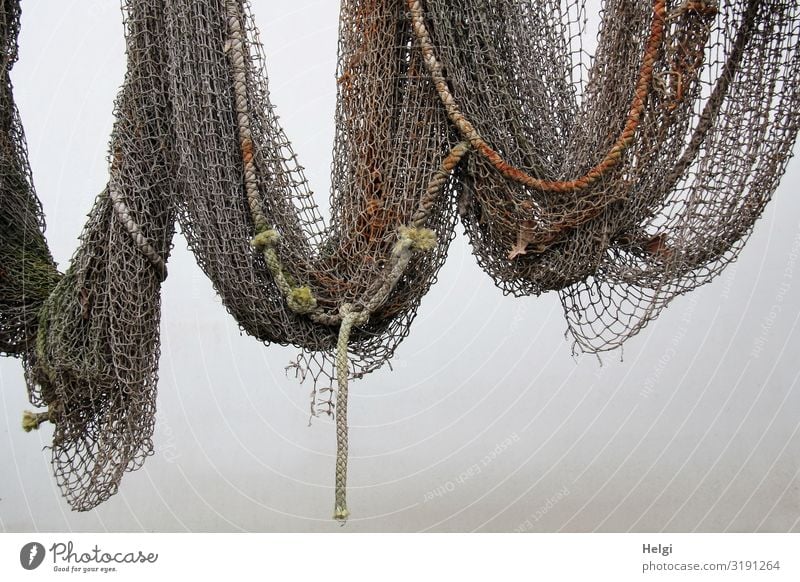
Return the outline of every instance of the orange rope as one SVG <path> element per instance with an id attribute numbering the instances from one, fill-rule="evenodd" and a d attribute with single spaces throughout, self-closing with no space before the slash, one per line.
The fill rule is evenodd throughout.
<path id="1" fill-rule="evenodd" d="M 603 159 L 579 178 L 565 181 L 542 180 L 532 176 L 505 161 L 499 153 L 486 143 L 472 124 L 464 117 L 450 92 L 443 73 L 443 67 L 436 57 L 433 44 L 426 26 L 420 0 L 407 0 L 413 29 L 420 46 L 425 64 L 434 81 L 438 93 L 451 119 L 466 140 L 492 164 L 506 178 L 541 191 L 565 193 L 584 190 L 620 163 L 623 152 L 630 146 L 640 121 L 653 77 L 653 70 L 662 40 L 666 15 L 666 0 L 654 0 L 653 15 L 649 37 L 646 44 L 638 79 L 625 125 L 620 134 Z"/>

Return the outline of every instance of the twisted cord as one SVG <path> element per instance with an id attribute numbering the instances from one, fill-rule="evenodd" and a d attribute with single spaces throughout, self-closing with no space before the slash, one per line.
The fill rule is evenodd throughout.
<path id="1" fill-rule="evenodd" d="M 411 227 L 419 228 L 423 227 L 429 216 L 437 198 L 440 196 L 443 188 L 453 171 L 463 158 L 471 149 L 471 144 L 467 141 L 461 141 L 455 145 L 442 162 L 441 166 L 435 173 L 429 182 L 425 192 L 421 199 L 417 210 L 411 219 L 410 224 Z"/>
<path id="2" fill-rule="evenodd" d="M 148 239 L 142 232 L 140 227 L 136 221 L 132 218 L 131 213 L 122 196 L 111 183 L 107 189 L 115 214 L 132 238 L 137 247 L 156 269 L 162 282 L 167 278 L 167 269 L 166 264 L 162 256 L 157 252 Z"/>
<path id="3" fill-rule="evenodd" d="M 235 103 L 235 108 L 243 166 L 243 179 L 250 212 L 257 232 L 266 229 L 268 225 L 259 197 L 254 158 L 254 145 L 248 108 L 246 55 L 244 45 L 244 33 L 242 27 L 239 0 L 227 0 L 226 4 L 228 31 L 228 41 L 225 48 L 233 73 L 233 84 Z"/>

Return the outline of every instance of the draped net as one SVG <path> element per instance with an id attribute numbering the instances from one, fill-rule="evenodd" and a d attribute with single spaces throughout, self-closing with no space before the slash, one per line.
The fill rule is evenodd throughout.
<path id="1" fill-rule="evenodd" d="M 246 0 L 124 0 L 128 71 L 117 104 L 109 155 L 109 182 L 95 204 L 69 268 L 62 277 L 55 270 L 42 234 L 44 223 L 30 177 L 23 136 L 8 81 L 19 20 L 18 0 L 2 0 L 4 73 L 0 171 L 3 223 L 0 322 L 0 352 L 23 357 L 32 402 L 49 410 L 25 417 L 27 429 L 49 420 L 55 425 L 52 454 L 57 481 L 73 508 L 88 510 L 115 493 L 124 472 L 138 468 L 152 449 L 159 343 L 160 291 L 177 219 L 199 264 L 241 329 L 263 342 L 295 345 L 303 351 L 293 366 L 313 380 L 312 413 L 327 412 L 337 417 L 336 518 L 346 518 L 346 382 L 386 363 L 408 332 L 422 298 L 434 282 L 460 221 L 479 263 L 503 292 L 520 296 L 557 291 L 577 350 L 593 352 L 615 348 L 642 329 L 673 298 L 707 282 L 737 256 L 784 171 L 798 131 L 800 8 L 793 0 L 604 0 L 593 54 L 583 48 L 596 36 L 587 27 L 587 14 L 598 7 L 579 0 L 341 0 L 336 118 L 329 220 L 324 220 L 270 98 L 262 46 Z"/>

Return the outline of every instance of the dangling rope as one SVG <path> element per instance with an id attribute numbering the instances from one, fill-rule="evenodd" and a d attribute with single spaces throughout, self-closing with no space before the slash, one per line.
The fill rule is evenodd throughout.
<path id="1" fill-rule="evenodd" d="M 349 339 L 353 326 L 365 323 L 369 317 L 369 313 L 353 311 L 351 304 L 343 304 L 340 310 L 341 320 L 336 360 L 337 384 L 336 409 L 335 407 L 337 445 L 335 479 L 335 498 L 334 519 L 341 521 L 346 521 L 349 515 L 346 500 L 348 454 L 349 449 L 347 416 L 349 368 L 347 355 Z"/>
<path id="2" fill-rule="evenodd" d="M 339 307 L 338 321 L 322 313 L 310 288 L 306 286 L 294 287 L 289 283 L 277 253 L 276 248 L 280 240 L 280 232 L 266 227 L 267 221 L 259 200 L 249 114 L 251 107 L 248 102 L 243 37 L 239 1 L 226 0 L 228 39 L 225 48 L 231 64 L 239 137 L 243 166 L 243 180 L 252 216 L 257 232 L 252 241 L 253 248 L 262 253 L 275 282 L 282 293 L 290 310 L 324 324 L 338 323 L 339 327 L 335 361 L 337 384 L 336 405 L 335 412 L 337 441 L 334 518 L 343 521 L 347 520 L 346 490 L 348 455 L 348 437 L 347 414 L 349 368 L 347 353 L 352 327 L 365 324 L 387 299 L 406 270 L 414 252 L 432 250 L 436 245 L 436 234 L 423 226 L 429 218 L 431 210 L 454 169 L 470 148 L 466 142 L 458 143 L 445 158 L 440 168 L 432 177 L 409 227 L 401 227 L 398 232 L 399 239 L 392 252 L 390 261 L 375 289 L 371 290 L 358 311 L 348 302 Z"/>

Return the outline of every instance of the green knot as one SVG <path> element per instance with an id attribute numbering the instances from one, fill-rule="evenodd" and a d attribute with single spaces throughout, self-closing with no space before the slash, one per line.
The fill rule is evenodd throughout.
<path id="1" fill-rule="evenodd" d="M 306 286 L 292 288 L 287 298 L 287 306 L 293 311 L 300 314 L 304 314 L 312 312 L 317 307 L 317 302 L 310 288 Z"/>
<path id="2" fill-rule="evenodd" d="M 400 242 L 408 244 L 411 249 L 415 251 L 427 251 L 435 248 L 438 242 L 435 232 L 429 228 L 400 227 L 399 232 Z"/>
<path id="3" fill-rule="evenodd" d="M 22 427 L 25 432 L 30 432 L 39 428 L 41 424 L 51 420 L 50 412 L 36 413 L 24 410 L 22 422 Z"/>
<path id="4" fill-rule="evenodd" d="M 280 240 L 280 235 L 278 231 L 273 229 L 268 229 L 260 232 L 252 239 L 251 244 L 253 248 L 259 251 L 263 251 L 269 248 L 276 246 Z"/>

